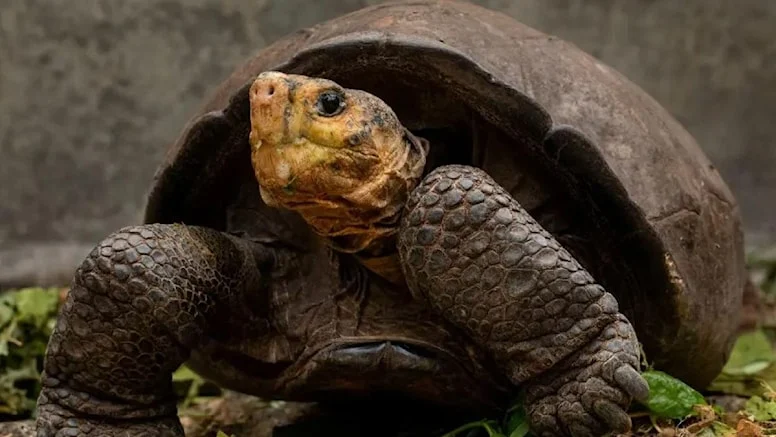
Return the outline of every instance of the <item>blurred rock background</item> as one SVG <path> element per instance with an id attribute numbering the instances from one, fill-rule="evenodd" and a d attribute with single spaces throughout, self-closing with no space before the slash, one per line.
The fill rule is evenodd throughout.
<path id="1" fill-rule="evenodd" d="M 175 138 L 211 88 L 224 79 L 237 63 L 276 39 L 299 28 L 381 1 L 377 0 L 0 0 L 0 287 L 67 282 L 76 266 L 97 241 L 118 227 L 140 222 L 145 194 L 166 145 Z M 690 130 L 720 170 L 739 199 L 745 218 L 749 246 L 776 245 L 776 1 L 768 0 L 476 0 L 480 4 L 507 13 L 536 28 L 572 42 L 628 76 L 661 102 Z"/>

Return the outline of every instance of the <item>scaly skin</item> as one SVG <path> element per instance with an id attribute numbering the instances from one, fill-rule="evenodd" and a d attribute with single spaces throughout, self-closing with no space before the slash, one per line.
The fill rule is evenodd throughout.
<path id="1" fill-rule="evenodd" d="M 38 406 L 37 435 L 41 437 L 66 436 L 78 437 L 95 436 L 183 436 L 171 384 L 171 374 L 198 344 L 204 333 L 211 330 L 228 329 L 229 319 L 250 324 L 250 319 L 239 314 L 245 291 L 258 291 L 261 273 L 272 261 L 272 254 L 260 246 L 208 229 L 178 225 L 147 225 L 122 229 L 100 243 L 79 267 L 48 346 Z"/>
<path id="2" fill-rule="evenodd" d="M 614 297 L 605 291 L 555 239 L 546 231 L 501 187 L 482 170 L 465 166 L 445 166 L 432 171 L 408 199 L 398 239 L 398 249 L 408 284 L 415 295 L 426 300 L 450 322 L 464 329 L 475 341 L 492 354 L 514 384 L 526 386 L 526 405 L 532 428 L 538 435 L 599 435 L 610 430 L 626 432 L 632 424 L 626 411 L 632 398 L 645 399 L 649 389 L 639 373 L 639 347 L 633 328 L 621 313 Z"/>

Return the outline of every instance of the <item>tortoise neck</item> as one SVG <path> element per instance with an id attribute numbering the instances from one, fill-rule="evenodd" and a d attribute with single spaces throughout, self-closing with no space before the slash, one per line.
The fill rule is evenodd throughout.
<path id="1" fill-rule="evenodd" d="M 380 256 L 395 249 L 395 236 L 398 230 L 405 203 L 411 193 L 418 185 L 425 172 L 428 142 L 424 139 L 415 136 L 406 128 L 401 144 L 395 146 L 398 152 L 395 160 L 402 164 L 369 181 L 364 181 L 364 186 L 349 195 L 348 204 L 334 206 L 341 212 L 337 214 L 311 214 L 305 219 L 320 235 L 328 239 L 334 248 L 342 252 L 357 254 L 365 256 Z"/>
<path id="2" fill-rule="evenodd" d="M 404 210 L 403 206 L 411 192 L 416 188 L 425 172 L 426 160 L 429 149 L 428 141 L 413 134 L 405 128 L 404 142 L 407 149 L 410 153 L 410 157 L 407 161 L 408 165 L 412 170 L 408 172 L 409 177 L 402 193 L 397 193 L 396 201 L 400 206 L 390 214 L 381 216 L 380 220 L 372 223 L 366 222 L 364 227 L 366 231 L 364 235 L 370 235 L 367 242 L 357 236 L 342 241 L 332 238 L 330 239 L 335 247 L 345 252 L 351 252 L 368 269 L 395 284 L 401 284 L 405 283 L 396 247 L 396 237 Z M 351 247 L 336 247 L 341 243 L 346 243 Z M 362 244 L 357 250 L 353 250 L 355 244 Z"/>
<path id="3" fill-rule="evenodd" d="M 367 248 L 354 254 L 361 264 L 369 270 L 394 284 L 405 284 L 404 275 L 401 266 L 396 245 L 396 238 L 394 234 L 373 241 Z"/>

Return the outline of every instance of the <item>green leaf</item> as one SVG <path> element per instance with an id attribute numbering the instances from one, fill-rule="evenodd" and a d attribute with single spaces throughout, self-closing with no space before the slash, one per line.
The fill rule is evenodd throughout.
<path id="1" fill-rule="evenodd" d="M 485 422 L 483 425 L 489 437 L 506 437 L 500 430 L 498 426 L 498 425 L 493 422 Z"/>
<path id="2" fill-rule="evenodd" d="M 220 429 L 217 433 L 216 437 L 236 437 L 233 435 L 228 435 L 222 431 Z"/>
<path id="3" fill-rule="evenodd" d="M 529 425 L 527 421 L 521 423 L 510 431 L 509 433 L 509 437 L 524 437 L 528 435 L 530 431 L 530 429 Z"/>
<path id="4" fill-rule="evenodd" d="M 736 436 L 736 430 L 724 423 L 719 421 L 714 421 L 713 423 L 699 431 L 696 435 L 698 437 L 731 437 Z"/>
<path id="5" fill-rule="evenodd" d="M 15 305 L 12 297 L 10 292 L 0 295 L 0 328 L 10 323 L 15 313 Z"/>
<path id="6" fill-rule="evenodd" d="M 771 386 L 776 386 L 776 357 L 767 332 L 759 329 L 742 334 L 737 340 L 732 351 L 731 356 L 722 371 L 709 386 L 708 390 L 722 393 L 746 396 L 764 395 L 768 390 L 764 387 Z"/>
<path id="7" fill-rule="evenodd" d="M 528 418 L 523 405 L 518 403 L 509 410 L 504 428 L 504 433 L 509 437 L 523 437 L 527 436 L 530 430 L 529 425 Z"/>
<path id="8" fill-rule="evenodd" d="M 745 411 L 759 421 L 767 421 L 776 420 L 776 402 L 770 400 L 766 400 L 759 396 L 754 396 L 748 399 L 745 405 Z"/>
<path id="9" fill-rule="evenodd" d="M 463 434 L 463 432 L 478 428 L 483 428 L 487 432 L 489 437 L 507 437 L 501 431 L 497 422 L 492 420 L 484 420 L 480 421 L 465 424 L 445 434 L 440 437 L 456 437 Z"/>
<path id="10" fill-rule="evenodd" d="M 762 396 L 769 392 L 769 387 L 776 387 L 776 364 L 771 364 L 768 367 L 754 375 L 730 375 L 723 372 L 718 375 L 707 388 L 708 391 L 748 397 L 755 396 Z"/>
<path id="11" fill-rule="evenodd" d="M 5 414 L 15 416 L 24 413 L 32 411 L 35 405 L 35 399 L 29 396 L 27 390 L 18 387 L 25 383 L 37 383 L 40 376 L 33 361 L 29 361 L 25 366 L 15 369 L 8 369 L 0 375 L 0 414 Z"/>
<path id="12" fill-rule="evenodd" d="M 173 373 L 172 377 L 173 381 L 202 381 L 202 378 L 188 367 L 184 365 L 182 365 Z"/>
<path id="13" fill-rule="evenodd" d="M 13 343 L 18 344 L 18 340 L 16 340 L 13 336 L 16 331 L 17 325 L 16 319 L 12 319 L 5 327 L 0 330 L 0 357 L 9 355 L 9 343 Z"/>
<path id="14" fill-rule="evenodd" d="M 766 334 L 761 330 L 755 330 L 743 334 L 738 337 L 736 341 L 730 356 L 722 371 L 724 373 L 728 375 L 753 375 L 764 370 L 773 362 L 776 357 L 770 342 Z"/>
<path id="15" fill-rule="evenodd" d="M 36 327 L 43 327 L 48 319 L 57 311 L 59 300 L 59 290 L 55 288 L 48 289 L 38 288 L 27 288 L 17 291 L 15 295 L 16 305 L 19 321 L 25 323 L 29 323 Z"/>
<path id="16" fill-rule="evenodd" d="M 184 365 L 178 368 L 173 374 L 172 378 L 174 387 L 176 394 L 182 399 L 179 403 L 179 408 L 184 409 L 193 404 L 200 394 L 200 390 L 205 383 L 205 380 L 186 366 Z"/>
<path id="17" fill-rule="evenodd" d="M 39 373 L 48 340 L 52 330 L 59 303 L 59 289 L 28 288 L 19 290 L 4 292 L 0 297 L 0 414 L 22 418 L 27 417 L 33 412 L 40 388 Z"/>
<path id="18" fill-rule="evenodd" d="M 692 388 L 681 381 L 663 372 L 654 370 L 649 370 L 642 374 L 649 386 L 650 394 L 645 406 L 649 409 L 651 414 L 658 417 L 676 419 L 681 419 L 693 414 L 693 407 L 696 405 L 706 405 L 706 402 L 702 395 Z"/>
<path id="19" fill-rule="evenodd" d="M 14 298 L 14 294 L 8 291 L 0 296 L 0 357 L 9 355 L 9 342 L 13 341 L 13 334 L 15 333 L 17 321 L 16 314 L 16 307 Z"/>

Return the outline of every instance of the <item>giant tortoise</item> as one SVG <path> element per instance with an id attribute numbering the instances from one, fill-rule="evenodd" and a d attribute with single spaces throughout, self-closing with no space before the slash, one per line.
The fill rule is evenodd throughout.
<path id="1" fill-rule="evenodd" d="M 312 401 L 400 396 L 450 408 L 495 412 L 517 393 L 523 393 L 532 428 L 539 435 L 593 435 L 631 427 L 626 411 L 633 399 L 645 399 L 649 389 L 640 374 L 642 348 L 647 362 L 701 388 L 719 372 L 731 348 L 745 282 L 741 221 L 733 195 L 691 136 L 655 101 L 620 74 L 570 44 L 521 24 L 504 15 L 462 2 L 413 0 L 370 7 L 288 36 L 257 53 L 227 79 L 169 149 L 151 191 L 143 225 L 121 229 L 96 246 L 79 267 L 48 347 L 37 421 L 38 436 L 182 435 L 169 375 L 183 362 L 224 387 L 267 398 Z"/>

